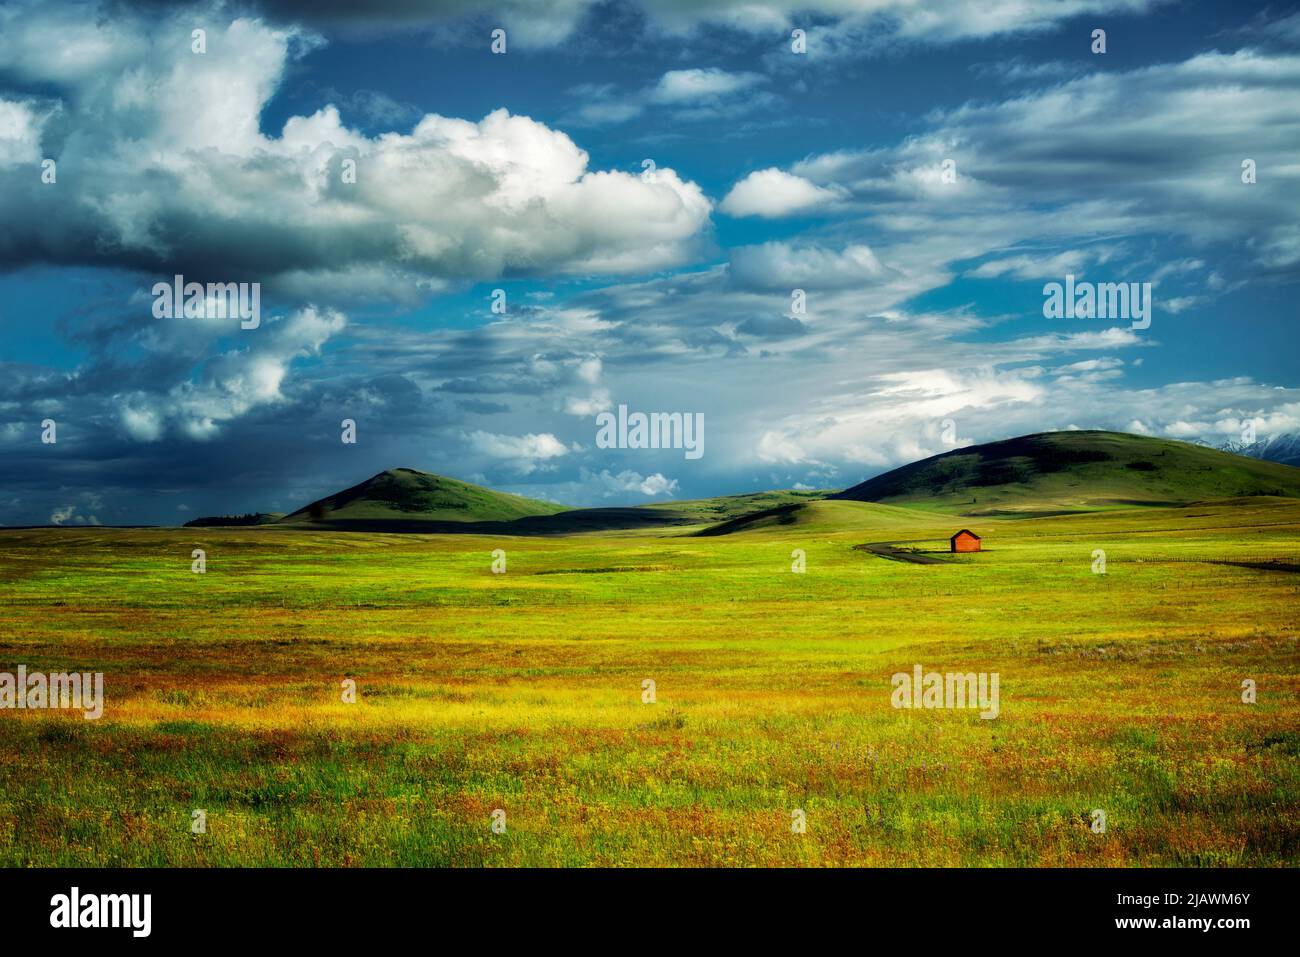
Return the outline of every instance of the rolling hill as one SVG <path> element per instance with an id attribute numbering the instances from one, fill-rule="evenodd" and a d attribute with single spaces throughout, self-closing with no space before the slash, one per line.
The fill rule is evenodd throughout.
<path id="1" fill-rule="evenodd" d="M 498 491 L 405 467 L 382 472 L 355 486 L 318 500 L 280 519 L 279 525 L 308 529 L 346 531 L 502 534 L 513 535 L 558 535 L 622 530 L 629 531 L 715 523 L 780 505 L 823 499 L 829 491 L 768 491 L 704 499 L 656 503 L 632 507 L 569 508 Z"/>
<path id="2" fill-rule="evenodd" d="M 382 472 L 354 486 L 314 502 L 284 517 L 279 524 L 312 527 L 382 529 L 386 527 L 459 525 L 481 522 L 509 522 L 527 517 L 551 515 L 565 510 L 564 506 L 495 491 L 465 482 L 407 468 L 398 468 Z"/>
<path id="3" fill-rule="evenodd" d="M 1104 431 L 1067 431 L 1036 434 L 950 451 L 896 469 L 835 494 L 831 498 L 894 504 L 972 516 L 1040 515 L 1131 506 L 1172 506 L 1212 500 L 1266 495 L 1300 498 L 1300 469 L 1177 441 Z"/>
<path id="4" fill-rule="evenodd" d="M 824 499 L 831 494 L 833 490 L 775 490 L 722 496 L 707 499 L 672 501 L 647 504 L 635 508 L 672 515 L 676 524 L 719 523 L 786 506 L 808 503 Z"/>
<path id="5" fill-rule="evenodd" d="M 738 516 L 697 531 L 693 535 L 703 537 L 762 532 L 785 533 L 797 527 L 800 533 L 825 533 L 870 529 L 886 535 L 899 528 L 914 529 L 927 523 L 931 517 L 914 509 L 856 501 L 823 499 L 804 502 L 794 502 Z"/>
<path id="6" fill-rule="evenodd" d="M 1035 434 L 946 452 L 896 469 L 841 492 L 780 490 L 624 507 L 569 508 L 407 468 L 391 469 L 285 516 L 277 524 L 293 528 L 347 531 L 454 533 L 538 536 L 701 527 L 690 534 L 721 535 L 808 524 L 822 530 L 862 521 L 888 526 L 891 515 L 883 509 L 869 513 L 843 507 L 847 503 L 872 503 L 895 507 L 893 519 L 917 508 L 939 514 L 998 517 L 1045 516 L 1137 506 L 1179 506 L 1199 502 L 1272 496 L 1300 499 L 1300 469 L 1188 443 L 1106 431 L 1067 431 Z"/>

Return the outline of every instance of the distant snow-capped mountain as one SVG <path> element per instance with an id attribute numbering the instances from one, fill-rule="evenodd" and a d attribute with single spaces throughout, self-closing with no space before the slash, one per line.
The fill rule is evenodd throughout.
<path id="1" fill-rule="evenodd" d="M 1250 443 L 1228 441 L 1213 447 L 1220 450 L 1268 461 L 1300 467 L 1300 434 L 1292 433 L 1285 433 L 1280 435 Z M 1197 443 L 1205 445 L 1210 443 Z"/>

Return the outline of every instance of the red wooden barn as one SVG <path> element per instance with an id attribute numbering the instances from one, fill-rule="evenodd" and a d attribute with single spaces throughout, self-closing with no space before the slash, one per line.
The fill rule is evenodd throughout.
<path id="1" fill-rule="evenodd" d="M 981 550 L 981 537 L 967 529 L 962 529 L 950 538 L 951 552 L 977 552 Z"/>

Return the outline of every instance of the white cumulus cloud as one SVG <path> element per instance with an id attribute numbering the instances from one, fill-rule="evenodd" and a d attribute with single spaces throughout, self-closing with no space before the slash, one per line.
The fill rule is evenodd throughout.
<path id="1" fill-rule="evenodd" d="M 802 177 L 776 168 L 769 168 L 751 173 L 739 182 L 735 184 L 719 205 L 721 211 L 735 217 L 753 216 L 776 218 L 814 211 L 835 201 L 839 194 L 835 188 L 817 185 Z"/>

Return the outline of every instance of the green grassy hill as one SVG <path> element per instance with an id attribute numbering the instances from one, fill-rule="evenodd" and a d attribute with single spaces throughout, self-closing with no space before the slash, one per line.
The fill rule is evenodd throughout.
<path id="1" fill-rule="evenodd" d="M 718 523 L 780 507 L 818 501 L 832 494 L 832 490 L 774 490 L 769 491 L 723 496 L 705 499 L 661 502 L 639 506 L 636 508 L 659 513 L 672 513 L 678 523 L 689 524 Z"/>
<path id="2" fill-rule="evenodd" d="M 864 535 L 879 533 L 883 539 L 900 529 L 912 530 L 918 526 L 937 522 L 936 529 L 943 530 L 953 523 L 909 508 L 854 501 L 836 501 L 823 500 L 790 503 L 733 518 L 693 533 L 698 536 L 707 537 L 740 533 L 815 533 L 858 532 Z M 942 532 L 945 536 L 956 530 L 955 526 L 949 531 Z"/>
<path id="3" fill-rule="evenodd" d="M 688 533 L 708 536 L 800 526 L 819 531 L 877 528 L 886 531 L 916 510 L 970 517 L 1040 517 L 1136 506 L 1179 506 L 1199 502 L 1269 496 L 1300 499 L 1300 469 L 1170 440 L 1102 431 L 1074 431 L 1036 434 L 947 452 L 888 472 L 841 492 L 780 490 L 624 507 L 572 509 L 406 468 L 387 470 L 353 487 L 313 503 L 279 520 L 288 527 L 345 531 L 459 533 L 537 536 L 638 531 L 654 535 L 678 526 Z M 869 512 L 850 507 L 857 502 L 900 507 Z"/>
<path id="4" fill-rule="evenodd" d="M 534 536 L 626 531 L 649 531 L 680 526 L 703 526 L 786 504 L 809 502 L 824 498 L 830 491 L 768 491 L 696 500 L 660 502 L 637 507 L 571 508 L 500 492 L 445 477 L 403 468 L 383 472 L 358 485 L 322 499 L 284 517 L 279 524 L 300 528 L 342 531 L 500 534 Z"/>
<path id="5" fill-rule="evenodd" d="M 281 524 L 303 526 L 355 528 L 372 525 L 435 523 L 507 522 L 526 517 L 551 515 L 563 511 L 563 506 L 495 491 L 465 482 L 407 468 L 399 468 L 382 472 L 357 485 L 317 501 L 282 518 Z"/>
<path id="6" fill-rule="evenodd" d="M 1036 434 L 947 452 L 901 467 L 834 495 L 830 498 L 897 504 L 971 516 L 1043 515 L 1131 506 L 1185 505 L 1195 502 L 1264 495 L 1300 498 L 1300 469 L 1176 441 L 1105 431 L 1068 431 Z"/>

